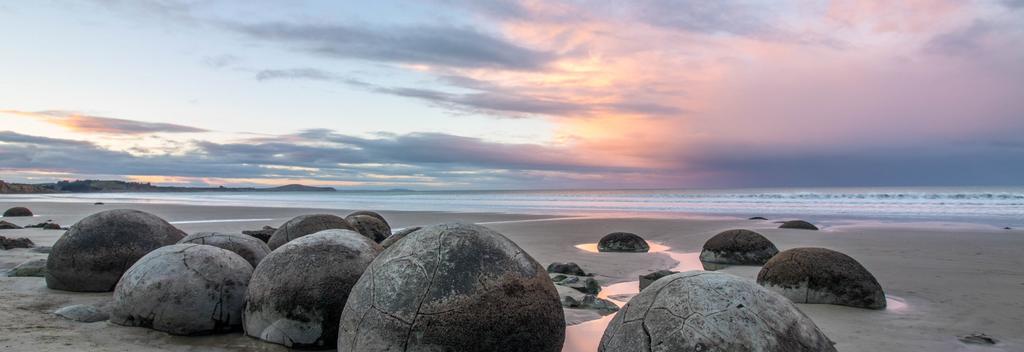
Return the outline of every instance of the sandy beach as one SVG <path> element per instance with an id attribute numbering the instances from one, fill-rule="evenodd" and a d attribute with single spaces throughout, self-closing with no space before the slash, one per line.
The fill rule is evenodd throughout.
<path id="1" fill-rule="evenodd" d="M 1024 231 L 983 225 L 914 223 L 833 222 L 816 231 L 778 229 L 773 221 L 718 218 L 571 217 L 480 213 L 381 212 L 395 228 L 456 221 L 480 223 L 500 232 L 518 244 L 542 264 L 571 261 L 594 273 L 603 286 L 635 281 L 640 274 L 679 266 L 673 255 L 698 252 L 706 239 L 723 230 L 742 228 L 758 231 L 782 249 L 811 246 L 828 248 L 848 254 L 873 273 L 887 293 L 890 308 L 878 311 L 827 305 L 798 305 L 836 344 L 838 351 L 1024 351 L 1024 255 Z M 196 337 L 179 337 L 147 329 L 122 327 L 105 322 L 78 323 L 52 315 L 52 311 L 70 304 L 103 302 L 110 299 L 111 293 L 72 293 L 47 289 L 42 278 L 0 277 L 0 349 L 7 351 L 148 351 L 152 350 L 273 351 L 285 348 L 246 337 L 242 333 Z M 51 220 L 67 227 L 85 216 L 104 209 L 131 208 L 154 213 L 187 232 L 212 231 L 231 232 L 279 225 L 295 215 L 315 213 L 346 214 L 344 210 L 151 204 L 14 202 L 0 202 L 0 208 L 25 205 L 38 214 L 31 218 L 4 218 L 21 226 Z M 634 253 L 591 253 L 575 246 L 594 242 L 613 230 L 634 232 L 655 243 L 669 247 L 668 252 Z M 600 339 L 599 315 L 567 309 L 567 336 L 564 351 L 594 351 Z M 0 231 L 4 237 L 28 237 L 38 246 L 52 245 L 64 231 L 24 229 Z M 0 271 L 5 271 L 29 259 L 47 257 L 28 249 L 0 250 Z M 998 338 L 1000 343 L 992 347 L 962 344 L 956 336 L 979 332 Z M 759 266 L 731 266 L 720 270 L 754 280 Z"/>

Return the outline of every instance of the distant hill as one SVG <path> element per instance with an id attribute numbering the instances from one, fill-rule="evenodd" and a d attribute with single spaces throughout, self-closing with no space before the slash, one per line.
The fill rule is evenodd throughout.
<path id="1" fill-rule="evenodd" d="M 37 184 L 10 184 L 0 181 L 0 194 L 49 193 L 95 193 L 118 192 L 324 192 L 337 191 L 332 187 L 318 187 L 293 184 L 268 188 L 240 187 L 190 187 L 168 186 L 156 186 L 149 183 L 129 182 L 114 180 L 80 180 L 68 181 L 64 180 L 55 183 Z"/>

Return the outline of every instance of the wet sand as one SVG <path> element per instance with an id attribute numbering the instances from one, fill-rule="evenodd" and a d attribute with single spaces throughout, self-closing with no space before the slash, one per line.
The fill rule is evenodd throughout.
<path id="1" fill-rule="evenodd" d="M 723 230 L 743 227 L 761 232 L 782 250 L 813 245 L 841 251 L 857 259 L 874 274 L 890 297 L 890 309 L 879 311 L 824 305 L 798 305 L 836 344 L 839 351 L 1024 351 L 1024 247 L 1024 231 L 976 225 L 898 224 L 851 222 L 824 227 L 822 231 L 776 229 L 773 221 L 752 221 L 740 219 L 586 218 L 477 213 L 383 212 L 395 228 L 452 221 L 478 222 L 504 233 L 544 265 L 554 261 L 575 261 L 607 287 L 601 295 L 622 304 L 639 276 L 654 270 L 693 267 L 692 258 L 706 239 Z M 196 337 L 178 337 L 146 329 L 121 327 L 104 322 L 77 323 L 54 316 L 51 312 L 65 305 L 109 301 L 110 293 L 86 294 L 48 290 L 41 278 L 0 278 L 0 351 L 108 351 L 141 350 L 277 351 L 285 349 L 236 334 Z M 188 232 L 254 230 L 266 225 L 277 226 L 295 215 L 313 213 L 347 214 L 338 210 L 169 205 L 165 204 L 17 203 L 0 201 L 0 209 L 23 204 L 38 214 L 32 218 L 3 218 L 21 226 L 51 219 L 67 227 L 86 215 L 104 209 L 133 208 L 155 213 Z M 594 351 L 607 320 L 593 313 L 567 310 L 568 329 L 565 351 Z M 648 253 L 594 253 L 576 246 L 597 241 L 602 235 L 616 231 L 630 231 L 669 249 Z M 28 237 L 39 245 L 51 245 L 64 231 L 30 229 L 0 231 L 5 237 Z M 28 259 L 47 256 L 24 249 L 0 251 L 0 270 L 7 270 Z M 981 331 L 1002 341 L 994 347 L 964 345 L 956 336 Z M 760 267 L 732 266 L 720 270 L 753 280 Z"/>

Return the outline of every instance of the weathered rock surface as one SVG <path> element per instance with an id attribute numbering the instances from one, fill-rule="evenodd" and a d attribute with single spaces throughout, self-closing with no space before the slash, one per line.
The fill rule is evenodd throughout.
<path id="1" fill-rule="evenodd" d="M 587 276 L 587 273 L 577 264 L 573 262 L 562 263 L 560 262 L 554 262 L 549 264 L 547 268 L 547 272 L 579 276 Z"/>
<path id="2" fill-rule="evenodd" d="M 775 245 L 761 234 L 748 230 L 738 229 L 721 232 L 705 242 L 700 257 L 701 262 L 736 265 L 762 265 L 779 252 Z"/>
<path id="3" fill-rule="evenodd" d="M 558 293 L 543 267 L 514 243 L 495 231 L 483 226 L 457 223 L 431 226 L 412 233 L 382 253 L 370 266 L 354 287 L 342 314 L 338 345 L 339 351 L 389 351 L 393 350 L 428 351 L 521 351 L 554 352 L 561 351 L 565 336 L 565 320 Z"/>
<path id="4" fill-rule="evenodd" d="M 6 221 L 0 220 L 0 230 L 21 229 L 22 229 L 22 227 L 12 223 Z"/>
<path id="5" fill-rule="evenodd" d="M 602 315 L 607 315 L 618 311 L 619 307 L 614 303 L 608 300 L 600 298 L 593 294 L 583 293 L 577 290 L 562 286 L 556 286 L 560 299 L 563 308 L 593 310 Z"/>
<path id="6" fill-rule="evenodd" d="M 388 224 L 384 221 L 370 215 L 348 215 L 345 219 L 355 231 L 378 243 L 380 243 L 391 235 L 391 230 Z"/>
<path id="7" fill-rule="evenodd" d="M 30 217 L 34 215 L 31 210 L 25 207 L 13 207 L 8 209 L 3 213 L 3 217 Z"/>
<path id="8" fill-rule="evenodd" d="M 564 274 L 548 273 L 555 285 L 567 287 L 571 288 L 583 293 L 596 294 L 600 292 L 601 288 L 600 284 L 593 277 L 570 275 Z"/>
<path id="9" fill-rule="evenodd" d="M 835 351 L 832 343 L 808 317 L 786 298 L 757 285 L 751 281 L 727 274 L 715 272 L 690 271 L 669 276 L 656 281 L 629 301 L 611 321 L 605 331 L 598 352 L 669 351 L 762 351 L 766 352 Z"/>
<path id="10" fill-rule="evenodd" d="M 278 229 L 270 226 L 263 226 L 263 228 L 259 230 L 246 230 L 242 231 L 243 234 L 251 236 L 260 240 L 265 243 L 267 243 L 271 237 Z"/>
<path id="11" fill-rule="evenodd" d="M 668 276 L 678 273 L 680 273 L 676 271 L 666 270 L 660 270 L 639 276 L 639 288 L 641 291 L 659 279 Z"/>
<path id="12" fill-rule="evenodd" d="M 8 275 L 12 277 L 44 277 L 46 272 L 46 258 L 40 258 L 38 259 L 31 259 L 20 264 L 11 269 Z"/>
<path id="13" fill-rule="evenodd" d="M 758 275 L 757 282 L 767 288 L 779 293 L 797 303 L 811 303 L 832 304 L 873 309 L 882 309 L 886 307 L 885 295 L 880 285 L 871 273 L 854 259 L 842 253 L 822 248 L 796 248 L 781 252 L 766 263 Z"/>
<path id="14" fill-rule="evenodd" d="M 794 229 L 815 230 L 819 230 L 816 226 L 808 222 L 801 220 L 792 220 L 790 221 L 786 221 L 781 224 L 779 228 L 784 229 Z"/>
<path id="15" fill-rule="evenodd" d="M 354 230 L 345 219 L 335 215 L 325 214 L 315 214 L 298 216 L 288 221 L 275 231 L 267 243 L 269 247 L 273 250 L 290 241 L 303 236 L 330 229 L 337 229 Z"/>
<path id="16" fill-rule="evenodd" d="M 126 272 L 114 291 L 110 322 L 120 325 L 144 327 L 177 335 L 194 335 L 235 331 L 241 328 L 246 289 L 253 269 L 247 261 L 233 252 L 208 245 L 192 244 L 176 244 L 154 250 L 140 259 Z"/>
<path id="17" fill-rule="evenodd" d="M 419 226 L 415 226 L 411 227 L 404 228 L 399 231 L 395 232 L 390 236 L 384 240 L 379 243 L 383 246 L 381 247 L 387 248 L 391 246 L 398 241 L 404 238 L 408 235 L 423 228 Z"/>
<path id="18" fill-rule="evenodd" d="M 250 263 L 251 266 L 255 268 L 263 258 L 267 256 L 271 251 L 267 244 L 254 237 L 241 234 L 231 233 L 203 232 L 188 235 L 177 243 L 189 243 L 210 245 L 234 252 Z"/>
<path id="19" fill-rule="evenodd" d="M 30 239 L 26 238 L 11 238 L 0 236 L 0 248 L 5 250 L 17 248 L 30 248 L 34 247 L 34 243 Z"/>
<path id="20" fill-rule="evenodd" d="M 158 248 L 176 243 L 186 234 L 155 215 L 136 210 L 117 209 L 104 211 L 88 216 L 71 227 L 53 246 L 48 258 L 46 280 L 47 286 L 52 289 L 86 292 L 101 292 L 113 290 L 123 273 L 141 257 Z"/>
<path id="21" fill-rule="evenodd" d="M 107 309 L 85 304 L 78 304 L 60 308 L 54 312 L 54 314 L 63 318 L 79 322 L 90 323 L 108 320 L 110 315 Z"/>
<path id="22" fill-rule="evenodd" d="M 998 343 L 998 340 L 986 334 L 982 333 L 973 333 L 968 335 L 958 336 L 958 340 L 964 343 L 970 344 L 987 345 L 994 345 Z"/>
<path id="23" fill-rule="evenodd" d="M 390 229 L 390 225 L 384 217 L 380 214 L 376 212 L 372 211 L 364 210 L 359 210 L 361 211 L 356 211 L 349 214 L 346 217 L 362 215 L 369 216 L 373 217 L 383 222 L 389 226 Z"/>
<path id="24" fill-rule="evenodd" d="M 350 291 L 366 268 L 384 248 L 366 237 L 353 231 L 333 229 L 323 231 L 294 240 L 273 251 L 255 271 L 249 285 L 244 314 L 244 327 L 247 335 L 292 348 L 304 348 L 325 349 L 334 348 L 337 342 L 339 320 Z"/>
<path id="25" fill-rule="evenodd" d="M 649 251 L 649 246 L 643 238 L 635 234 L 623 232 L 615 232 L 602 237 L 598 243 L 598 248 L 599 252 L 645 252 Z"/>

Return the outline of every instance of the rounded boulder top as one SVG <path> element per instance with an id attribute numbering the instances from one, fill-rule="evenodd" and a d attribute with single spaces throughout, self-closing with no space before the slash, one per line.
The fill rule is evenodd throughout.
<path id="1" fill-rule="evenodd" d="M 700 257 L 700 261 L 711 263 L 741 265 L 762 265 L 779 252 L 773 243 L 757 232 L 743 229 L 736 229 L 722 232 L 714 236 L 705 242 Z"/>
<path id="2" fill-rule="evenodd" d="M 430 226 L 412 233 L 386 250 L 372 263 L 353 289 L 342 314 L 337 347 L 340 352 L 355 351 L 414 350 L 423 351 L 521 351 L 554 352 L 561 351 L 565 337 L 565 320 L 558 293 L 543 267 L 514 243 L 496 231 L 479 225 L 453 223 Z"/>
<path id="3" fill-rule="evenodd" d="M 814 323 L 787 299 L 748 280 L 725 273 L 692 271 L 664 277 L 656 281 L 630 300 L 609 323 L 599 345 L 598 352 L 703 351 L 825 352 L 836 351 L 831 342 Z"/>
<path id="4" fill-rule="evenodd" d="M 621 232 L 614 232 L 602 237 L 598 243 L 598 252 L 649 252 L 649 246 L 643 238 L 633 233 Z"/>
<path id="5" fill-rule="evenodd" d="M 785 221 L 778 227 L 781 229 L 793 229 L 814 230 L 818 230 L 819 228 L 812 224 L 806 221 L 800 220 L 793 220 L 789 221 Z"/>
<path id="6" fill-rule="evenodd" d="M 18 207 L 13 207 L 8 209 L 3 213 L 3 217 L 30 217 L 34 215 L 31 210 L 25 207 Z"/>
<path id="7" fill-rule="evenodd" d="M 327 214 L 313 214 L 311 215 L 303 215 L 293 218 L 282 225 L 276 230 L 267 243 L 269 247 L 273 250 L 288 242 L 297 238 L 325 230 L 332 229 L 337 229 L 354 230 L 345 219 L 335 215 Z"/>
<path id="8" fill-rule="evenodd" d="M 339 320 L 350 291 L 366 268 L 384 248 L 361 234 L 348 230 L 331 229 L 305 236 L 285 244 L 274 251 L 257 267 L 249 284 L 244 313 L 244 327 L 247 335 L 291 348 L 328 349 L 337 346 Z"/>
<path id="9" fill-rule="evenodd" d="M 385 248 L 388 248 L 395 243 L 410 234 L 423 228 L 419 226 L 417 226 L 400 229 L 399 231 L 395 232 L 388 237 L 379 243 Z"/>
<path id="10" fill-rule="evenodd" d="M 376 212 L 372 211 L 364 210 L 359 210 L 361 211 L 356 211 L 351 213 L 346 216 L 346 218 L 353 216 L 357 216 L 361 215 L 374 217 L 375 218 L 383 222 L 390 227 L 390 225 L 384 217 L 380 214 Z"/>
<path id="11" fill-rule="evenodd" d="M 248 262 L 255 268 L 263 258 L 267 256 L 271 251 L 268 245 L 257 238 L 243 234 L 231 233 L 205 232 L 199 232 L 187 236 L 177 243 L 189 243 L 210 245 L 231 251 L 239 255 Z"/>
<path id="12" fill-rule="evenodd" d="M 253 270 L 247 261 L 233 252 L 213 246 L 189 243 L 166 246 L 151 252 L 142 258 L 126 272 L 114 290 L 110 321 L 117 325 L 144 327 L 177 335 L 194 335 L 238 331 L 241 327 L 241 318 L 247 285 Z"/>
<path id="13" fill-rule="evenodd" d="M 352 228 L 357 232 L 378 243 L 382 242 L 391 235 L 391 230 L 387 222 L 373 216 L 360 214 L 358 215 L 348 215 L 345 219 Z"/>
<path id="14" fill-rule="evenodd" d="M 46 285 L 52 289 L 86 292 L 103 292 L 112 290 L 124 272 L 143 256 L 158 248 L 176 243 L 183 238 L 186 234 L 157 216 L 142 211 L 125 209 L 116 209 L 99 212 L 82 219 L 61 236 L 52 247 L 47 262 Z"/>
<path id="15" fill-rule="evenodd" d="M 872 309 L 882 309 L 886 307 L 886 298 L 881 286 L 872 274 L 854 259 L 842 253 L 824 248 L 794 248 L 780 253 L 767 262 L 757 276 L 757 283 L 779 293 L 797 303 L 809 303 L 832 304 Z"/>

